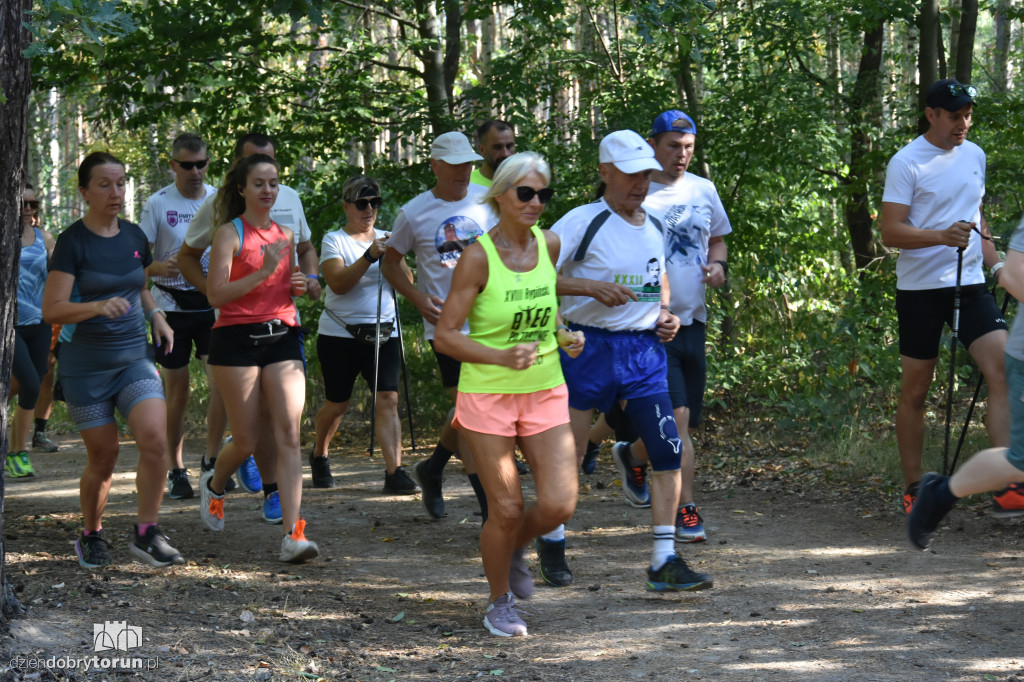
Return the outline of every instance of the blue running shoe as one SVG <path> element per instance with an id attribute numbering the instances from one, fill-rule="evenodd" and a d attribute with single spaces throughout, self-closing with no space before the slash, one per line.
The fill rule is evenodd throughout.
<path id="1" fill-rule="evenodd" d="M 702 522 L 702 518 L 698 512 L 696 506 L 691 503 L 679 508 L 677 513 L 675 526 L 676 526 L 675 536 L 678 542 L 689 543 L 702 542 L 706 540 L 706 533 Z"/>
<path id="2" fill-rule="evenodd" d="M 263 504 L 262 517 L 267 524 L 279 525 L 283 523 L 283 516 L 278 491 L 275 491 L 266 497 Z"/>
<path id="3" fill-rule="evenodd" d="M 629 449 L 630 443 L 622 441 L 614 444 L 612 448 L 612 459 L 619 472 L 623 491 L 629 504 L 636 508 L 649 508 L 651 504 L 650 495 L 647 480 L 647 468 L 645 463 L 640 466 L 634 466 Z"/>
<path id="4" fill-rule="evenodd" d="M 236 473 L 239 485 L 247 492 L 252 493 L 261 492 L 263 486 L 261 476 L 253 456 L 249 456 L 241 465 Z"/>
<path id="5" fill-rule="evenodd" d="M 668 591 L 690 591 L 708 589 L 714 586 L 711 576 L 696 572 L 689 568 L 685 561 L 673 554 L 659 570 L 648 568 L 648 578 L 646 585 L 646 590 L 659 592 Z"/>

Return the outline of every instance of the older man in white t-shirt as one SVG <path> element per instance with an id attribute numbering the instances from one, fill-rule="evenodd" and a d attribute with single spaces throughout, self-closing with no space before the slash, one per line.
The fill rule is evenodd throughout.
<path id="1" fill-rule="evenodd" d="M 435 186 L 416 196 L 401 208 L 394 224 L 381 270 L 392 286 L 415 305 L 423 317 L 425 336 L 433 349 L 433 336 L 443 303 L 449 292 L 454 268 L 465 246 L 495 225 L 498 219 L 487 205 L 480 202 L 487 189 L 469 181 L 474 162 L 482 159 L 473 149 L 466 135 L 451 131 L 438 136 L 431 145 L 430 166 L 437 180 Z M 451 425 L 452 413 L 450 409 L 437 445 L 431 457 L 416 464 L 413 469 L 422 490 L 422 500 L 427 511 L 434 519 L 444 516 L 442 476 L 445 465 L 456 452 L 460 454 L 481 507 L 483 519 L 487 518 L 486 499 L 467 448 L 459 447 L 457 433 Z M 443 385 L 454 400 L 458 385 L 460 362 L 435 350 Z M 401 270 L 402 261 L 410 250 L 416 254 L 416 284 L 411 283 Z"/>

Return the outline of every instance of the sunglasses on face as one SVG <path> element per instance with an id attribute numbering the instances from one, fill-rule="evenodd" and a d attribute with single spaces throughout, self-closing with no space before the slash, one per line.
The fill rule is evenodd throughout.
<path id="1" fill-rule="evenodd" d="M 517 186 L 515 188 L 518 200 L 524 203 L 528 203 L 536 196 L 541 204 L 547 204 L 551 199 L 553 195 L 553 188 L 547 187 L 537 190 L 528 186 Z"/>
<path id="2" fill-rule="evenodd" d="M 366 210 L 368 207 L 372 207 L 374 210 L 379 209 L 382 205 L 383 201 L 382 197 L 377 196 L 377 197 L 357 199 L 351 202 L 356 208 L 357 210 L 362 211 Z"/>
<path id="3" fill-rule="evenodd" d="M 950 84 L 948 86 L 951 96 L 959 97 L 965 94 L 971 98 L 975 98 L 978 92 L 976 87 L 972 85 Z"/>
<path id="4" fill-rule="evenodd" d="M 209 161 L 209 158 L 197 161 L 182 161 L 174 160 L 183 170 L 188 171 L 195 169 L 201 169 L 205 168 Z"/>
<path id="5" fill-rule="evenodd" d="M 40 206 L 40 202 L 36 200 L 31 200 L 27 201 L 23 201 L 23 207 L 29 209 L 38 210 Z"/>

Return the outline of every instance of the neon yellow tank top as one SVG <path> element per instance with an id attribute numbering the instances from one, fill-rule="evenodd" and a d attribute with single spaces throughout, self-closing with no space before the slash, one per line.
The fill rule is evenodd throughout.
<path id="1" fill-rule="evenodd" d="M 489 233 L 477 238 L 485 252 L 488 264 L 488 281 L 477 297 L 468 317 L 470 328 L 469 338 L 493 348 L 506 349 L 521 343 L 539 342 L 537 362 L 527 370 L 517 370 L 494 364 L 462 363 L 458 391 L 466 393 L 528 393 L 553 388 L 564 383 L 557 347 L 556 334 L 557 299 L 555 294 L 556 272 L 550 258 L 543 233 L 535 225 L 531 229 L 538 247 L 538 264 L 531 271 L 519 273 L 510 270 L 503 264 Z"/>

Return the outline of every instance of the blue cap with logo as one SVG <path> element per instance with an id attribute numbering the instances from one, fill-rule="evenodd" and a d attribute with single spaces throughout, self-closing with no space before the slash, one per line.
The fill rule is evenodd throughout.
<path id="1" fill-rule="evenodd" d="M 682 111 L 676 110 L 668 110 L 657 117 L 653 120 L 650 137 L 653 137 L 659 134 L 667 132 L 676 132 L 696 135 L 697 128 L 692 118 Z"/>

